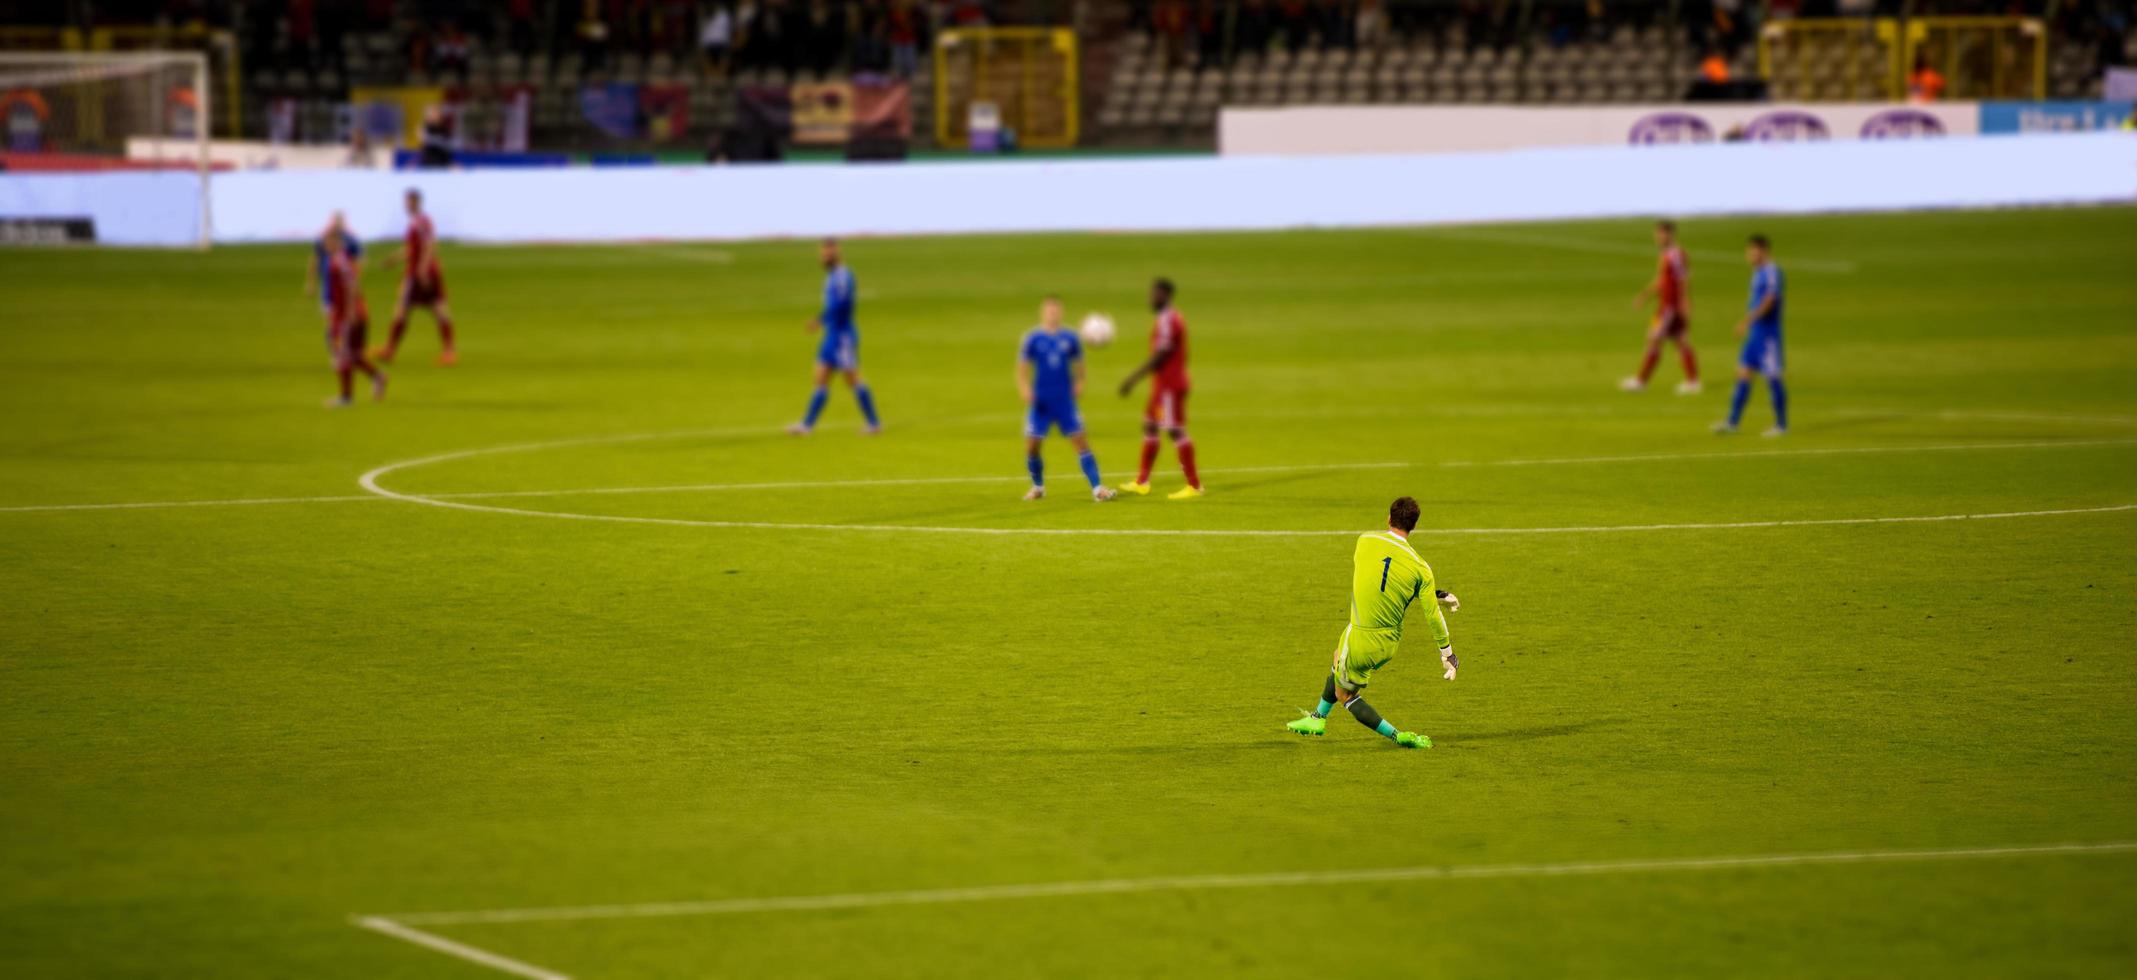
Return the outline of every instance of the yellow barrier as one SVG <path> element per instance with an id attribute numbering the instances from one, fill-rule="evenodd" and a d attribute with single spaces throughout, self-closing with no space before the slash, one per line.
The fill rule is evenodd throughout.
<path id="1" fill-rule="evenodd" d="M 1760 72 L 1775 99 L 1790 101 L 1837 101 L 1898 100 L 1909 97 L 1911 77 L 1918 58 L 1944 80 L 1940 98 L 1959 100 L 2036 100 L 2046 98 L 2047 38 L 2043 23 L 2035 18 L 2010 16 L 1913 17 L 1903 22 L 1886 18 L 1801 18 L 1768 22 L 1761 31 L 1758 51 Z"/>
<path id="2" fill-rule="evenodd" d="M 1906 25 L 1904 63 L 1910 71 L 1919 57 L 1946 79 L 1943 98 L 1959 100 L 2041 100 L 2047 96 L 2047 33 L 2041 21 L 2026 17 L 1990 16 L 1911 18 Z"/>
<path id="3" fill-rule="evenodd" d="M 1897 22 L 1890 19 L 1840 18 L 1801 18 L 1768 22 L 1760 32 L 1758 52 L 1760 75 L 1767 81 L 1772 97 L 1780 101 L 1864 101 L 1897 100 L 1904 96 L 1903 47 Z"/>
<path id="4" fill-rule="evenodd" d="M 1035 27 L 954 28 L 939 35 L 935 49 L 935 130 L 938 143 L 946 147 L 963 146 L 969 137 L 969 111 L 976 102 L 995 105 L 1002 125 L 1015 133 L 1020 145 L 1045 148 L 1073 146 L 1079 138 L 1080 98 L 1077 39 L 1072 29 Z"/>

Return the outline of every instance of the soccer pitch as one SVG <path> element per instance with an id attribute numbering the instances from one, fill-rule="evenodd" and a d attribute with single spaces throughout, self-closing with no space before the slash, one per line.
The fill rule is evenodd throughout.
<path id="1" fill-rule="evenodd" d="M 322 410 L 331 385 L 301 249 L 0 252 L 0 595 L 0 975 L 269 977 L 1192 976 L 2129 976 L 2137 964 L 2137 326 L 2137 208 L 1687 221 L 1704 395 L 1673 396 L 1674 357 L 1647 394 L 1621 394 L 1646 322 L 1630 301 L 1653 267 L 1646 221 L 1351 232 L 854 240 L 863 358 L 888 428 L 869 440 L 842 386 L 812 439 L 780 434 L 803 407 L 819 272 L 812 242 L 445 250 L 463 362 L 441 369 L 429 320 L 417 316 L 385 404 Z M 1026 504 L 1012 356 L 1043 292 L 1118 319 L 1124 342 L 1093 353 L 1084 417 L 1114 483 L 1135 465 L 1140 404 L 1110 391 L 1143 355 L 1145 284 L 1174 277 L 1194 343 L 1192 425 L 1210 495 L 1185 503 L 1169 444 L 1148 497 L 1092 505 L 1065 442 L 1048 442 L 1050 500 Z M 1351 544 L 1403 493 L 1425 504 L 1415 544 L 1463 606 L 1449 618 L 1463 670 L 1446 684 L 1420 625 L 1371 688 L 1375 707 L 1438 746 L 1406 753 L 1338 715 L 1320 740 L 1282 729 L 1316 698 L 1345 615 Z M 1770 441 L 1762 386 L 1737 437 L 1709 434 L 1727 401 L 1750 231 L 1768 232 L 1787 275 L 1792 434 Z M 391 315 L 390 277 L 370 273 L 374 338 Z"/>

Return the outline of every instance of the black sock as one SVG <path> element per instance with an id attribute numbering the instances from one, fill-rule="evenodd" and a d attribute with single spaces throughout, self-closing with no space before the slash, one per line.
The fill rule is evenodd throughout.
<path id="1" fill-rule="evenodd" d="M 1384 720 L 1380 714 L 1360 697 L 1352 700 L 1347 706 L 1353 715 L 1361 724 L 1386 737 L 1393 738 L 1397 732 L 1393 726 Z"/>
<path id="2" fill-rule="evenodd" d="M 1326 680 L 1321 698 L 1323 702 L 1332 704 L 1337 702 L 1337 689 L 1332 672 Z"/>

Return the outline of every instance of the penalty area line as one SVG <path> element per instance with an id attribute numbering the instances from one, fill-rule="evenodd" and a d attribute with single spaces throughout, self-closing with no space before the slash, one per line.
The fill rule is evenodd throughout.
<path id="1" fill-rule="evenodd" d="M 352 920 L 354 925 L 440 953 L 496 970 L 535 980 L 571 980 L 567 975 L 411 927 L 384 916 L 359 916 Z"/>
<path id="2" fill-rule="evenodd" d="M 420 925 L 486 924 L 713 916 L 768 912 L 791 912 L 984 902 L 1025 899 L 1407 881 L 1569 877 L 1739 870 L 1809 866 L 1883 864 L 2137 853 L 2137 841 L 1935 849 L 1884 850 L 1481 865 L 1435 865 L 1370 869 L 1164 876 L 820 895 L 396 914 L 357 920 L 381 920 L 407 929 L 408 922 Z"/>

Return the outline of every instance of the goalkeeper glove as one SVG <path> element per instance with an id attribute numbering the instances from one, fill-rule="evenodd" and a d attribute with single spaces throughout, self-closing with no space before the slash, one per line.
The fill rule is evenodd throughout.
<path id="1" fill-rule="evenodd" d="M 1451 681 L 1455 680 L 1458 666 L 1458 660 L 1451 646 L 1440 649 L 1440 659 L 1445 670 L 1443 675 L 1445 680 Z"/>
<path id="2" fill-rule="evenodd" d="M 1441 603 L 1445 605 L 1450 612 L 1458 611 L 1460 603 L 1457 597 L 1452 593 L 1442 590 L 1436 590 L 1436 599 Z"/>

